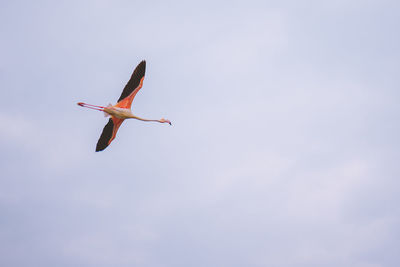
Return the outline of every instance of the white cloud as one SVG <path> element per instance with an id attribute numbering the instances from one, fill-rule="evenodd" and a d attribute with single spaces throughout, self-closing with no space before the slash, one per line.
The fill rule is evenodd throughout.
<path id="1" fill-rule="evenodd" d="M 281 2 L 217 3 L 138 3 L 129 1 L 96 5 L 69 2 L 62 5 L 44 3 L 33 10 L 28 5 L 10 4 L 0 17 L 2 28 L 7 27 L 3 51 L 8 51 L 1 66 L 0 82 L 2 98 L 19 101 L 5 103 L 0 114 L 0 143 L 2 147 L 2 177 L 0 181 L 0 206 L 4 219 L 0 227 L 0 233 L 7 241 L 0 244 L 8 253 L 0 262 L 8 266 L 36 265 L 47 266 L 139 265 L 150 266 L 397 266 L 399 256 L 391 251 L 398 246 L 398 164 L 399 144 L 397 75 L 398 53 L 385 43 L 395 46 L 400 41 L 390 35 L 399 17 L 387 11 L 386 3 L 375 1 L 361 6 L 359 1 L 327 3 L 285 1 Z M 89 98 L 94 102 L 113 102 L 106 96 L 118 96 L 137 60 L 144 58 L 149 62 L 145 85 L 135 101 L 135 112 L 141 115 L 165 115 L 175 123 L 172 127 L 129 121 L 121 127 L 117 138 L 106 151 L 99 153 L 92 151 L 106 121 L 100 114 L 79 109 L 74 102 Z M 376 25 L 367 30 L 358 25 Z"/>

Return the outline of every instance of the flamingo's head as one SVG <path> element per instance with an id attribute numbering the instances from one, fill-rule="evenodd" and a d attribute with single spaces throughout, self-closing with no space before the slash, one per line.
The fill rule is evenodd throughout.
<path id="1" fill-rule="evenodd" d="M 158 121 L 162 123 L 167 123 L 171 125 L 173 124 L 167 119 L 162 118 Z"/>

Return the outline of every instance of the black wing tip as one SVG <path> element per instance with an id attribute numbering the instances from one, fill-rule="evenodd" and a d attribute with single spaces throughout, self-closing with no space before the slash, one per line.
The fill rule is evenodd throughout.
<path id="1" fill-rule="evenodd" d="M 143 76 L 144 76 L 146 68 L 146 60 L 142 60 L 137 66 L 135 69 L 137 69 L 141 71 L 142 73 L 143 71 Z"/>
<path id="2" fill-rule="evenodd" d="M 99 140 L 96 146 L 96 148 L 95 152 L 99 152 L 104 150 L 104 149 L 108 147 L 108 144 L 106 142 L 102 141 Z"/>
<path id="3" fill-rule="evenodd" d="M 142 60 L 136 67 L 135 69 L 141 70 L 145 70 L 146 66 L 146 60 Z"/>
<path id="4" fill-rule="evenodd" d="M 94 152 L 99 152 L 104 150 L 106 147 L 102 147 L 96 146 L 96 151 Z"/>
<path id="5" fill-rule="evenodd" d="M 146 61 L 142 60 L 135 68 L 128 82 L 124 88 L 122 93 L 120 97 L 117 102 L 121 101 L 122 100 L 128 96 L 139 86 L 141 79 L 145 76 L 146 68 Z"/>
<path id="6" fill-rule="evenodd" d="M 112 138 L 112 134 L 114 126 L 113 120 L 111 119 L 110 118 L 108 122 L 106 125 L 103 130 L 101 135 L 97 143 L 96 148 L 96 152 L 102 151 L 106 148 L 107 148 L 109 144 L 109 140 Z"/>

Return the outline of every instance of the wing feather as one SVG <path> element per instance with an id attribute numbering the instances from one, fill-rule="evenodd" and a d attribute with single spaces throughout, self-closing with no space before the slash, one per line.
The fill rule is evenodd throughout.
<path id="1" fill-rule="evenodd" d="M 142 86 L 143 80 L 145 75 L 146 65 L 146 61 L 144 60 L 137 65 L 130 79 L 124 88 L 118 102 L 115 106 L 122 108 L 130 108 L 132 103 L 133 99 Z M 96 152 L 104 150 L 111 143 L 115 137 L 118 130 L 120 126 L 124 120 L 112 117 L 105 126 L 99 139 L 96 146 Z"/>
<path id="2" fill-rule="evenodd" d="M 96 148 L 96 152 L 98 152 L 104 150 L 113 140 L 116 136 L 116 134 L 120 126 L 124 120 L 125 119 L 120 119 L 113 117 L 111 118 L 110 118 L 108 122 L 103 129 L 102 133 L 97 143 Z"/>
<path id="3" fill-rule="evenodd" d="M 137 89 L 139 85 L 141 85 L 142 80 L 145 75 L 146 65 L 146 60 L 142 60 L 135 69 L 130 79 L 124 88 L 122 93 L 120 97 L 117 102 L 119 102 L 124 99 L 130 95 Z"/>

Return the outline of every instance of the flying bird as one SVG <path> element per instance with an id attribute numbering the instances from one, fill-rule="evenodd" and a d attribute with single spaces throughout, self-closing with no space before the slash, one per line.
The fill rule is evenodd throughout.
<path id="1" fill-rule="evenodd" d="M 156 119 L 145 119 L 134 115 L 131 111 L 131 105 L 134 98 L 143 85 L 144 76 L 145 76 L 146 63 L 143 59 L 138 65 L 135 69 L 130 79 L 124 88 L 122 93 L 116 104 L 114 105 L 109 104 L 107 107 L 88 104 L 82 102 L 76 103 L 80 106 L 104 112 L 105 116 L 111 116 L 108 122 L 105 126 L 99 139 L 96 146 L 96 152 L 101 151 L 108 147 L 115 137 L 118 130 L 122 123 L 126 119 L 135 119 L 143 121 L 152 122 L 167 123 L 172 125 L 170 121 L 166 119 L 162 118 L 158 120 Z"/>

